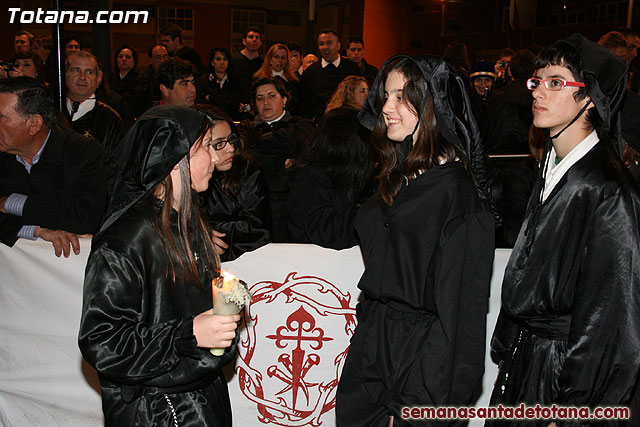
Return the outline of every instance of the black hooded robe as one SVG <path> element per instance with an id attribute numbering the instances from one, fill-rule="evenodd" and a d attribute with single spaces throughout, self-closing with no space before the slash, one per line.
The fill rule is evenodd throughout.
<path id="1" fill-rule="evenodd" d="M 358 285 L 367 297 L 358 307 L 358 323 L 342 373 L 337 394 L 336 418 L 338 427 L 375 426 L 388 426 L 390 414 L 395 416 L 395 426 L 408 424 L 401 419 L 403 406 L 467 405 L 472 403 L 483 373 L 486 316 L 493 256 L 494 221 L 492 215 L 479 197 L 470 176 L 461 163 L 455 162 L 431 168 L 401 189 L 393 205 L 387 207 L 379 196 L 375 196 L 361 207 L 355 220 L 365 263 L 365 271 Z"/>
<path id="2" fill-rule="evenodd" d="M 193 426 L 230 427 L 232 418 L 226 382 L 220 370 L 235 357 L 235 343 L 220 357 L 213 356 L 208 349 L 197 347 L 193 331 L 193 317 L 212 307 L 211 281 L 218 273 L 210 270 L 203 261 L 205 252 L 195 233 L 192 246 L 196 256 L 201 283 L 196 285 L 185 280 L 177 263 L 181 246 L 178 233 L 178 213 L 171 211 L 171 230 L 179 249 L 171 254 L 176 270 L 175 284 L 167 277 L 169 260 L 153 221 L 158 217 L 163 202 L 148 194 L 189 151 L 203 118 L 203 114 L 181 107 L 163 106 L 152 108 L 140 118 L 118 147 L 115 158 L 120 173 L 116 179 L 114 193 L 105 222 L 94 238 L 85 275 L 79 343 L 83 356 L 98 372 L 102 389 L 102 400 L 106 426 Z"/>
<path id="3" fill-rule="evenodd" d="M 533 242 L 527 241 L 533 211 L 529 209 L 505 272 L 502 294 L 502 309 L 492 338 L 492 352 L 500 363 L 500 372 L 491 400 L 492 405 L 540 404 L 583 407 L 627 405 L 640 367 L 640 240 L 638 225 L 640 221 L 640 198 L 622 164 L 609 143 L 602 141 L 570 168 L 541 206 L 540 217 Z M 548 425 L 550 420 L 543 420 L 540 425 Z M 618 425 L 613 420 L 607 425 Z"/>
<path id="4" fill-rule="evenodd" d="M 583 77 L 587 93 L 601 119 L 597 127 L 599 142 L 567 170 L 544 201 L 540 196 L 545 186 L 545 167 L 539 173 L 521 230 L 506 268 L 502 289 L 502 307 L 491 343 L 493 358 L 499 362 L 500 372 L 493 391 L 491 405 L 516 405 L 521 404 L 586 408 L 628 405 L 640 368 L 640 192 L 614 150 L 619 143 L 621 130 L 618 115 L 626 84 L 627 65 L 605 48 L 576 33 L 555 43 L 566 52 L 575 51 L 584 65 Z M 618 420 L 564 419 L 566 414 L 557 414 L 556 418 L 530 422 L 512 420 L 509 425 L 548 425 L 553 421 L 560 427 L 592 424 L 615 426 L 625 423 Z M 549 139 L 556 138 L 564 129 Z"/>
<path id="5" fill-rule="evenodd" d="M 482 145 L 463 81 L 445 61 L 438 57 L 397 55 L 388 59 L 382 67 L 359 115 L 361 124 L 371 130 L 380 116 L 375 97 L 386 77 L 385 69 L 397 59 L 408 59 L 416 65 L 427 83 L 426 97 L 432 97 L 440 137 L 458 146 L 468 162 L 468 168 L 459 160 L 431 167 L 409 182 L 406 178 L 392 205 L 386 205 L 378 194 L 359 209 L 355 223 L 365 263 L 365 271 L 358 285 L 367 298 L 357 306 L 358 321 L 339 383 L 336 399 L 336 418 L 338 427 L 389 426 L 389 416 L 394 416 L 394 426 L 421 424 L 443 424 L 439 421 L 404 419 L 409 406 L 467 406 L 472 404 L 479 393 L 484 369 L 485 329 L 494 251 L 494 217 L 487 199 Z M 408 154 L 412 146 L 412 138 L 405 138 L 397 152 Z M 445 424 L 460 425 L 465 421 L 452 420 Z"/>

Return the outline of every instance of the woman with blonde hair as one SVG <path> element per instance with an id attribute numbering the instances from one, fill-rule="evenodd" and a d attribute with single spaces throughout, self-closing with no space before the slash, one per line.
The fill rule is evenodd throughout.
<path id="1" fill-rule="evenodd" d="M 367 81 L 364 77 L 351 75 L 353 76 L 348 76 L 341 81 L 329 101 L 324 113 L 340 107 L 348 107 L 360 110 L 369 92 L 369 86 Z"/>
<path id="2" fill-rule="evenodd" d="M 287 104 L 287 110 L 294 115 L 298 115 L 298 108 L 301 90 L 298 76 L 290 69 L 290 52 L 286 45 L 278 43 L 270 47 L 265 57 L 262 65 L 253 76 L 254 82 L 264 78 L 280 78 L 285 84 L 287 91 L 290 95 Z"/>
<path id="3" fill-rule="evenodd" d="M 273 44 L 266 54 L 262 65 L 253 76 L 254 81 L 264 78 L 279 77 L 283 79 L 287 82 L 296 82 L 300 79 L 290 70 L 289 50 L 285 44 Z"/>

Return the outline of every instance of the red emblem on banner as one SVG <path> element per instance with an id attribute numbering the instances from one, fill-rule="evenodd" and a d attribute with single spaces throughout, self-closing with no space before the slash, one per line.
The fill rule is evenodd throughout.
<path id="1" fill-rule="evenodd" d="M 287 275 L 283 283 L 273 282 L 259 282 L 250 287 L 252 299 L 248 312 L 249 322 L 246 313 L 244 321 L 247 325 L 245 338 L 238 344 L 238 358 L 236 368 L 241 391 L 250 400 L 257 404 L 259 422 L 266 424 L 275 424 L 285 426 L 322 425 L 322 415 L 335 407 L 335 394 L 340 372 L 348 351 L 349 340 L 356 326 L 355 308 L 350 306 L 351 297 L 329 281 L 316 276 L 297 276 L 295 272 Z M 283 313 L 274 319 L 273 313 Z"/>

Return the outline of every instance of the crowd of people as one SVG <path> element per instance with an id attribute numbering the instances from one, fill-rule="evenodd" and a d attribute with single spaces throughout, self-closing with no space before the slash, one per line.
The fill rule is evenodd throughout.
<path id="1" fill-rule="evenodd" d="M 19 238 L 51 241 L 57 257 L 79 251 L 78 238 L 93 237 L 86 274 L 79 344 L 85 358 L 100 374 L 105 419 L 108 425 L 230 425 L 231 409 L 220 368 L 234 359 L 238 316 L 214 315 L 207 297 L 221 264 L 269 243 L 312 243 L 339 250 L 360 244 L 366 267 L 359 285 L 366 298 L 358 305 L 358 322 L 335 398 L 338 426 L 407 426 L 402 407 L 472 405 L 483 370 L 486 317 L 494 247 L 513 247 L 502 290 L 502 310 L 490 346 L 500 370 L 491 403 L 514 406 L 520 403 L 592 407 L 630 405 L 639 370 L 640 280 L 638 96 L 640 71 L 635 71 L 640 36 L 624 29 L 605 34 L 597 43 L 576 34 L 547 47 L 480 53 L 472 64 L 464 43 L 452 42 L 441 57 L 394 55 L 378 70 L 364 60 L 364 39 L 354 36 L 343 46 L 335 30 L 319 31 L 316 57 L 295 42 L 275 43 L 260 57 L 263 32 L 250 26 L 242 36 L 243 50 L 232 54 L 226 47 L 212 47 L 206 62 L 183 41 L 181 28 L 172 22 L 160 30 L 158 44 L 148 47 L 149 67 L 139 69 L 139 50 L 130 44 L 117 47 L 109 79 L 99 60 L 70 35 L 64 41 L 64 70 L 55 69 L 50 35 L 15 34 L 15 58 L 0 69 L 0 242 L 12 247 Z M 63 92 L 62 112 L 56 108 L 53 93 Z M 228 348 L 223 357 L 211 356 L 210 347 Z M 503 160 L 500 155 L 524 155 L 521 160 Z"/>

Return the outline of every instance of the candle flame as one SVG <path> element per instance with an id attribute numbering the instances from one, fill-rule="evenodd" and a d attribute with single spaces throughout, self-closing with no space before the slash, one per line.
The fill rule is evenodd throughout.
<path id="1" fill-rule="evenodd" d="M 223 279 L 222 289 L 228 289 L 232 287 L 232 284 L 235 279 L 237 279 L 236 276 L 229 272 L 225 271 L 220 271 L 220 275 Z"/>

